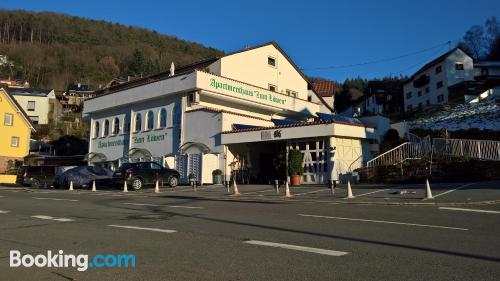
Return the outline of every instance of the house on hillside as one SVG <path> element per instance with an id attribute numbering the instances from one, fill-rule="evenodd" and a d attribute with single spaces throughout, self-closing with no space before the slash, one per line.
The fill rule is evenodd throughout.
<path id="1" fill-rule="evenodd" d="M 17 163 L 22 163 L 24 157 L 29 154 L 30 142 L 31 133 L 35 131 L 33 125 L 28 116 L 7 88 L 0 88 L 0 131 L 2 136 L 0 138 L 0 173 L 5 171 L 8 167 L 8 165 L 14 165 Z"/>
<path id="2" fill-rule="evenodd" d="M 347 108 L 339 114 L 350 117 L 360 117 L 366 115 L 378 115 L 391 116 L 401 114 L 403 111 L 403 83 L 397 79 L 392 80 L 377 80 L 369 81 L 366 92 L 363 96 L 351 102 Z"/>
<path id="3" fill-rule="evenodd" d="M 8 90 L 27 114 L 32 122 L 35 124 L 48 124 L 49 122 L 58 120 L 62 113 L 62 105 L 56 97 L 54 89 L 51 89 L 17 88 L 9 87 Z"/>
<path id="4" fill-rule="evenodd" d="M 423 66 L 408 79 L 404 85 L 404 111 L 406 112 L 418 109 L 435 104 L 444 104 L 456 99 L 461 99 L 462 104 L 464 101 L 464 96 L 457 95 L 455 90 L 454 95 L 450 95 L 450 87 L 457 87 L 459 84 L 474 80 L 474 67 L 472 57 L 459 47 L 456 47 L 428 63 Z"/>
<path id="5" fill-rule="evenodd" d="M 94 97 L 94 91 L 90 89 L 89 85 L 78 83 L 73 83 L 68 86 L 66 91 L 59 97 L 59 99 L 62 105 L 64 112 L 74 112 L 79 110 L 83 104 L 83 102 L 87 99 Z"/>

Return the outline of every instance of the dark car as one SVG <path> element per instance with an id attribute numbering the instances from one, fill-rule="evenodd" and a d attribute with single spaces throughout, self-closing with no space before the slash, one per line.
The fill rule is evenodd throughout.
<path id="1" fill-rule="evenodd" d="M 110 169 L 97 166 L 80 166 L 68 170 L 63 173 L 56 176 L 54 182 L 54 187 L 57 188 L 63 188 L 61 189 L 69 188 L 71 182 L 73 182 L 73 188 L 91 188 L 94 181 L 96 182 L 96 186 L 103 186 L 108 184 L 112 177 L 113 173 Z"/>
<path id="2" fill-rule="evenodd" d="M 74 166 L 61 166 L 45 165 L 40 166 L 22 166 L 17 170 L 16 183 L 25 186 L 30 186 L 34 188 L 47 188 L 53 186 L 53 183 L 56 176 L 64 172 L 69 169 L 76 167 Z"/>
<path id="3" fill-rule="evenodd" d="M 157 179 L 161 184 L 165 183 L 171 187 L 177 186 L 179 181 L 180 175 L 176 170 L 165 168 L 157 163 L 153 162 L 139 162 L 135 163 L 126 163 L 120 166 L 113 174 L 113 184 L 123 186 L 125 180 L 127 181 L 127 185 L 136 191 L 146 186 L 154 186 Z"/>

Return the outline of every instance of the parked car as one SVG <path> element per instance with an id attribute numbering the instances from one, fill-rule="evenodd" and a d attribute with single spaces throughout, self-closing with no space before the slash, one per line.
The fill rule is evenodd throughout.
<path id="1" fill-rule="evenodd" d="M 29 186 L 33 188 L 47 188 L 53 186 L 54 179 L 57 175 L 62 173 L 67 170 L 76 167 L 74 166 L 61 166 L 45 165 L 40 166 L 22 166 L 17 170 L 16 183 L 25 186 Z"/>
<path id="2" fill-rule="evenodd" d="M 68 188 L 71 182 L 73 182 L 73 188 L 91 188 L 94 180 L 96 182 L 96 186 L 103 186 L 108 185 L 112 177 L 113 173 L 110 169 L 105 168 L 97 166 L 80 166 L 68 170 L 63 173 L 56 176 L 54 182 L 54 187 L 63 189 Z"/>
<path id="3" fill-rule="evenodd" d="M 171 187 L 177 186 L 179 181 L 180 176 L 179 172 L 173 169 L 165 168 L 157 163 L 153 162 L 139 162 L 135 163 L 126 163 L 120 166 L 113 174 L 113 184 L 123 186 L 125 180 L 127 181 L 127 185 L 134 190 L 138 190 L 146 186 L 150 186 L 154 185 L 157 179 L 162 183 L 166 184 Z"/>

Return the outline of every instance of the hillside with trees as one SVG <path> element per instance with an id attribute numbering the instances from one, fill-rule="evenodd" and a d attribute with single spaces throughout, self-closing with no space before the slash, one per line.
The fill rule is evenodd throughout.
<path id="1" fill-rule="evenodd" d="M 147 29 L 107 22 L 48 12 L 38 13 L 16 10 L 0 10 L 0 55 L 7 55 L 10 63 L 0 66 L 0 77 L 16 79 L 23 79 L 29 81 L 32 87 L 41 87 L 54 88 L 59 91 L 64 90 L 68 84 L 76 81 L 91 85 L 93 89 L 103 86 L 113 78 L 119 76 L 144 76 L 168 70 L 172 61 L 177 65 L 184 65 L 204 58 L 222 54 L 219 50 L 158 33 Z"/>

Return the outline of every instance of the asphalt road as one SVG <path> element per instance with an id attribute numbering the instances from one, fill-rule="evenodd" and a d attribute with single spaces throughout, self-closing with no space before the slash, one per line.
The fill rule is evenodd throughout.
<path id="1" fill-rule="evenodd" d="M 150 191 L 141 192 L 29 190 L 24 188 L 0 187 L 0 271 L 2 280 L 498 280 L 500 273 L 500 204 L 418 205 L 346 204 L 340 198 L 328 201 L 323 198 L 315 200 L 323 191 L 305 194 L 309 200 L 282 200 L 277 197 L 249 196 L 254 192 L 267 189 L 239 189 L 251 194 L 237 198 L 228 196 L 224 190 L 200 189 L 196 194 L 187 187 L 155 194 Z M 49 250 L 75 254 L 135 254 L 136 268 L 90 268 L 82 273 L 75 268 L 9 268 L 9 253 L 13 249 L 25 254 L 45 254 Z M 477 189 L 478 199 L 484 197 L 484 189 Z M 436 193 L 453 190 L 455 186 L 450 186 Z M 487 192 L 494 192 L 496 184 L 492 184 Z M 316 191 L 303 189 L 302 193 Z M 474 196 L 472 188 L 466 191 Z"/>

